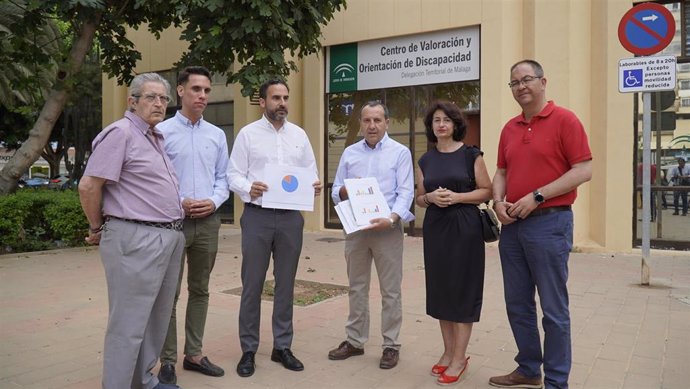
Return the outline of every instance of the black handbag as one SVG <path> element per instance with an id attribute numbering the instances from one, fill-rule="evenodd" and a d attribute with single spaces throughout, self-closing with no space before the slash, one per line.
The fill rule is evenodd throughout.
<path id="1" fill-rule="evenodd" d="M 489 205 L 489 201 L 485 202 L 486 207 L 484 208 L 479 207 L 480 218 L 482 226 L 482 230 L 483 240 L 488 243 L 497 241 L 500 236 L 500 229 L 496 215 Z M 474 172 L 474 159 L 470 151 L 471 147 L 467 147 L 465 151 L 467 173 L 468 173 L 472 185 L 476 188 L 476 184 Z"/>
<path id="2" fill-rule="evenodd" d="M 479 208 L 480 216 L 482 224 L 482 232 L 484 241 L 488 243 L 497 241 L 500 236 L 500 229 L 497 218 L 494 211 L 489 207 L 489 202 L 486 203 L 487 208 Z"/>

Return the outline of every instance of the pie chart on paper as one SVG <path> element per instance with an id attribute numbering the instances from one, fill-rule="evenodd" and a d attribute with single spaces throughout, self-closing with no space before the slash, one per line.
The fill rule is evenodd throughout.
<path id="1" fill-rule="evenodd" d="M 298 182 L 297 178 L 293 175 L 287 175 L 285 176 L 284 176 L 281 182 L 282 187 L 285 191 L 290 193 L 295 191 L 298 187 Z"/>

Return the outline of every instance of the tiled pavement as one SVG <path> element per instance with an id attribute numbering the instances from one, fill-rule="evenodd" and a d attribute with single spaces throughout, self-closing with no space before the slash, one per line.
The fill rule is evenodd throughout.
<path id="1" fill-rule="evenodd" d="M 342 296 L 310 306 L 295 308 L 295 337 L 292 350 L 306 365 L 304 372 L 291 372 L 270 361 L 271 340 L 270 319 L 272 304 L 265 301 L 262 306 L 262 341 L 257 357 L 257 373 L 249 378 L 240 378 L 233 372 L 241 353 L 236 330 L 239 297 L 221 292 L 240 286 L 240 230 L 225 226 L 221 230 L 221 247 L 211 283 L 211 302 L 205 338 L 205 352 L 212 361 L 227 369 L 224 378 L 212 378 L 178 368 L 179 385 L 185 389 L 234 388 L 437 388 L 428 371 L 438 358 L 441 341 L 437 322 L 425 315 L 425 296 L 421 238 L 407 237 L 405 241 L 403 296 L 404 319 L 401 337 L 402 347 L 400 365 L 392 370 L 379 370 L 380 344 L 380 294 L 375 280 L 371 292 L 371 337 L 365 355 L 342 361 L 328 361 L 326 352 L 343 340 L 348 306 L 347 296 Z M 690 387 L 690 252 L 652 252 L 652 287 L 640 287 L 640 254 L 574 253 L 570 261 L 570 282 L 574 361 L 570 388 L 655 388 L 680 389 Z M 83 248 L 0 256 L 0 388 L 48 388 L 95 389 L 100 387 L 103 337 L 107 314 L 107 300 L 102 266 L 96 249 Z M 458 388 L 488 388 L 488 377 L 513 370 L 515 347 L 507 322 L 502 294 L 501 271 L 495 244 L 487 247 L 485 295 L 481 321 L 475 325 L 469 346 L 470 366 Z M 346 285 L 342 234 L 335 232 L 306 233 L 298 275 L 300 279 Z M 183 294 L 179 309 L 183 311 L 186 298 Z"/>

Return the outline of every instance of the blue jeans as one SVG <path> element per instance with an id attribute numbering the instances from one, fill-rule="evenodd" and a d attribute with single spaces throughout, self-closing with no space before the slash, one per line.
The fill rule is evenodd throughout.
<path id="1" fill-rule="evenodd" d="M 499 245 L 504 283 L 504 292 L 508 317 L 518 349 L 518 353 L 514 360 L 518 363 L 518 371 L 526 377 L 537 377 L 541 375 L 541 365 L 544 365 L 544 381 L 546 388 L 567 388 L 572 361 L 569 304 L 569 298 L 567 288 L 569 251 L 572 247 L 573 225 L 573 211 L 562 211 L 528 218 L 503 227 Z M 537 314 L 535 298 L 535 289 L 539 294 L 539 299 L 543 314 L 542 324 L 544 331 L 544 340 L 543 355 L 537 321 Z"/>

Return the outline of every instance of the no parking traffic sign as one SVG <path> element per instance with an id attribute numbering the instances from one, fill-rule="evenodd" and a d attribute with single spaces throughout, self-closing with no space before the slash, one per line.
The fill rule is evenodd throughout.
<path id="1" fill-rule="evenodd" d="M 675 32 L 675 21 L 673 16 L 667 8 L 662 5 L 654 3 L 644 3 L 631 8 L 622 18 L 619 24 L 618 31 L 619 39 L 625 49 L 637 55 L 645 56 L 657 53 L 664 49 L 673 39 Z"/>
<path id="2" fill-rule="evenodd" d="M 636 6 L 626 12 L 619 24 L 618 33 L 619 39 L 624 47 L 632 53 L 641 57 L 619 60 L 619 92 L 642 92 L 643 110 L 642 194 L 642 285 L 649 285 L 650 277 L 650 270 L 647 261 L 650 256 L 651 187 L 650 183 L 651 159 L 651 91 L 674 90 L 676 82 L 676 58 L 672 56 L 649 57 L 665 48 L 673 39 L 675 32 L 675 21 L 672 14 L 663 6 L 653 3 L 645 3 Z"/>

